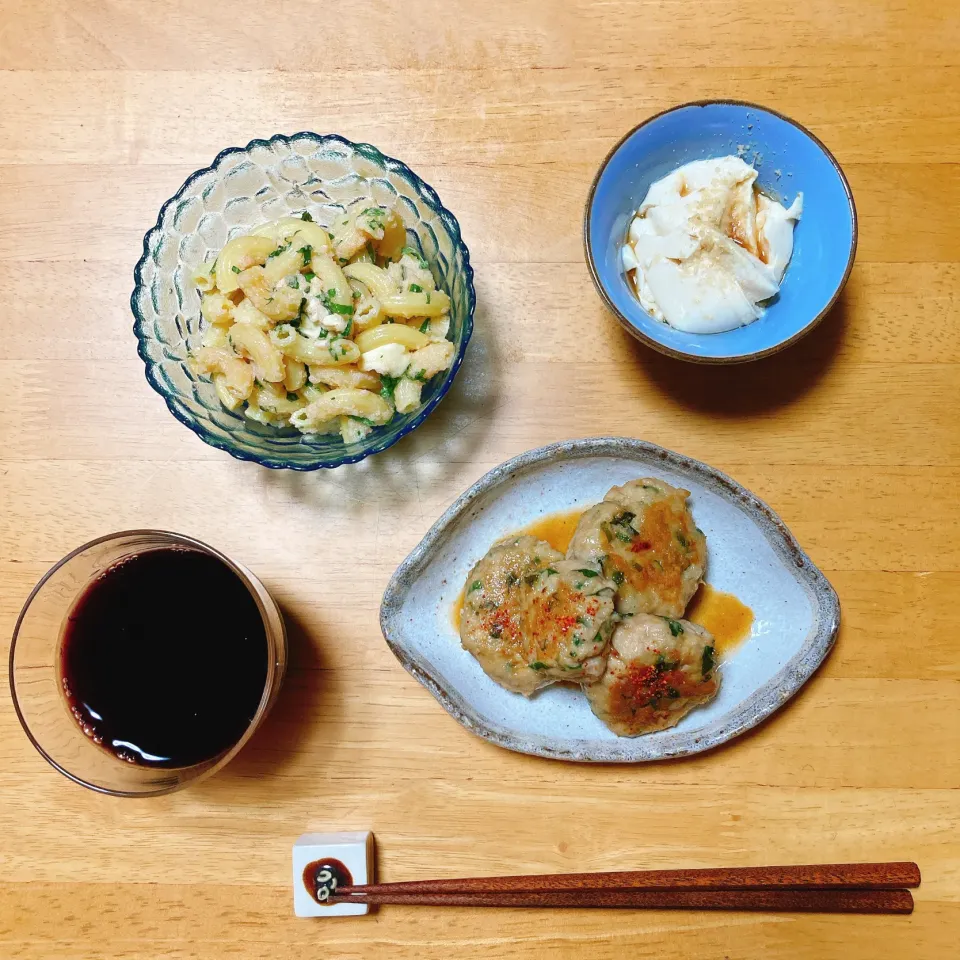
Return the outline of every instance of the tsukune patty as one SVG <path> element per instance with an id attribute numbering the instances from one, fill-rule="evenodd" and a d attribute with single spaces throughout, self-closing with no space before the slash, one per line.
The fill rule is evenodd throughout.
<path id="1" fill-rule="evenodd" d="M 689 621 L 642 614 L 625 619 L 615 630 L 609 648 L 606 670 L 600 680 L 583 688 L 594 713 L 618 736 L 632 737 L 671 727 L 697 706 L 712 699 L 718 691 L 720 682 L 715 665 L 713 636 L 702 627 Z"/>
<path id="2" fill-rule="evenodd" d="M 527 695 L 557 681 L 593 682 L 603 673 L 605 652 L 613 627 L 615 584 L 603 576 L 599 564 L 584 560 L 567 560 L 549 544 L 531 536 L 514 536 L 498 543 L 472 568 L 466 583 L 460 630 L 462 646 L 476 658 L 485 672 L 502 687 Z"/>
<path id="3" fill-rule="evenodd" d="M 616 607 L 620 614 L 646 613 L 672 617 L 681 617 L 703 577 L 706 563 L 706 542 L 703 533 L 696 527 L 686 502 L 690 492 L 652 478 L 643 478 L 612 488 L 601 503 L 587 510 L 580 519 L 567 553 L 568 558 L 599 563 L 605 576 L 617 586 Z"/>

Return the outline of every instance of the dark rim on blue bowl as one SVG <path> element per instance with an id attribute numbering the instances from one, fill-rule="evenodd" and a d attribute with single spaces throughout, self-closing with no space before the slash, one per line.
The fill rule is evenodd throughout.
<path id="1" fill-rule="evenodd" d="M 628 131 L 607 153 L 593 178 L 586 202 L 583 225 L 583 240 L 586 262 L 598 294 L 623 327 L 634 337 L 649 347 L 672 358 L 707 365 L 735 364 L 753 361 L 781 352 L 817 327 L 837 301 L 849 278 L 854 263 L 858 242 L 858 220 L 854 198 L 845 174 L 833 154 L 817 136 L 801 124 L 775 109 L 747 101 L 732 99 L 705 99 L 675 105 L 650 116 Z M 608 164 L 628 139 L 640 129 L 666 115 L 691 107 L 704 107 L 714 105 L 727 105 L 744 107 L 772 115 L 788 123 L 805 135 L 819 147 L 837 172 L 848 201 L 852 227 L 852 239 L 849 256 L 842 278 L 828 303 L 806 326 L 791 337 L 764 350 L 727 357 L 705 357 L 682 352 L 657 341 L 636 327 L 616 306 L 607 292 L 597 270 L 590 242 L 590 230 L 593 202 L 598 184 Z"/>
<path id="2" fill-rule="evenodd" d="M 162 205 L 155 224 L 144 234 L 141 256 L 134 269 L 134 288 L 129 302 L 135 318 L 133 331 L 138 341 L 138 354 L 144 363 L 146 380 L 164 400 L 171 414 L 208 444 L 240 460 L 255 462 L 271 469 L 291 469 L 305 472 L 351 464 L 382 452 L 402 439 L 419 426 L 447 394 L 461 365 L 472 335 L 476 300 L 474 273 L 458 220 L 441 202 L 436 191 L 404 163 L 383 153 L 371 144 L 351 141 L 337 134 L 317 134 L 310 131 L 302 131 L 290 135 L 276 134 L 268 139 L 255 138 L 244 147 L 229 147 L 218 153 L 211 164 L 192 173 L 172 197 Z M 458 351 L 444 381 L 437 391 L 396 435 L 382 440 L 362 452 L 352 453 L 346 451 L 333 462 L 290 462 L 281 455 L 273 457 L 239 449 L 210 433 L 203 424 L 196 422 L 178 409 L 174 399 L 160 383 L 152 361 L 147 356 L 142 328 L 147 322 L 140 311 L 137 301 L 142 285 L 142 270 L 149 256 L 150 237 L 162 229 L 162 222 L 167 211 L 197 179 L 215 170 L 224 158 L 234 154 L 245 154 L 258 147 L 268 147 L 275 143 L 289 144 L 302 138 L 321 143 L 335 142 L 342 144 L 403 177 L 414 186 L 421 200 L 438 216 L 450 233 L 454 245 L 462 254 L 464 279 L 467 291 L 468 308 L 463 323 L 462 347 Z"/>

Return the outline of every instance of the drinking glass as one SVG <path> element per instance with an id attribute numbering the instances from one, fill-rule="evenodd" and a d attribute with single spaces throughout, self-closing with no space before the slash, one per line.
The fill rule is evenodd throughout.
<path id="1" fill-rule="evenodd" d="M 19 615 L 10 651 L 9 679 L 15 710 L 26 734 L 43 757 L 56 769 L 78 784 L 112 796 L 137 797 L 169 793 L 216 772 L 238 753 L 267 715 L 278 694 L 287 662 L 287 642 L 280 610 L 262 583 L 247 569 L 206 544 L 180 534 L 151 530 L 135 530 L 115 533 L 84 544 L 59 561 L 35 587 Z M 184 768 L 156 768 L 125 762 L 92 742 L 71 714 L 61 687 L 60 654 L 67 617 L 76 601 L 90 583 L 122 559 L 152 550 L 173 547 L 199 551 L 219 559 L 241 579 L 256 603 L 263 621 L 268 648 L 267 674 L 258 709 L 240 739 L 220 755 Z M 176 603 L 176 596 L 157 597 L 158 603 Z"/>

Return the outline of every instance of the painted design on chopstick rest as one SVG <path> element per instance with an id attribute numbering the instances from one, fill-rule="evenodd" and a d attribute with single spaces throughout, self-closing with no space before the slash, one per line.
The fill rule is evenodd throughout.
<path id="1" fill-rule="evenodd" d="M 321 904 L 327 904 L 341 887 L 353 885 L 353 879 L 349 869 L 339 860 L 332 858 L 326 858 L 322 860 L 309 862 L 303 871 L 303 884 L 312 898 Z"/>

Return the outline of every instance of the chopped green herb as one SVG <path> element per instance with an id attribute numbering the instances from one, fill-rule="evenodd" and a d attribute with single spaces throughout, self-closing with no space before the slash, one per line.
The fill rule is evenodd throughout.
<path id="1" fill-rule="evenodd" d="M 330 240 L 333 240 L 334 239 L 334 235 L 333 233 L 328 231 L 328 236 Z"/>
<path id="2" fill-rule="evenodd" d="M 689 544 L 686 538 L 681 531 L 676 531 L 676 538 L 680 544 L 685 550 L 689 548 Z"/>
<path id="3" fill-rule="evenodd" d="M 517 586 L 520 582 L 520 578 L 512 572 L 508 572 L 506 579 L 507 585 L 509 587 Z"/>
<path id="4" fill-rule="evenodd" d="M 387 212 L 384 208 L 378 207 L 365 208 L 360 215 L 366 217 L 368 227 L 372 232 L 384 229 L 384 222 Z"/>
<path id="5" fill-rule="evenodd" d="M 313 219 L 310 213 L 305 210 L 301 215 L 301 219 L 308 222 L 312 222 Z"/>
<path id="6" fill-rule="evenodd" d="M 304 296 L 301 301 L 297 316 L 287 322 L 296 329 L 299 327 L 304 317 L 304 313 L 307 305 L 307 300 Z"/>
<path id="7" fill-rule="evenodd" d="M 430 319 L 428 318 L 423 321 L 420 326 L 419 329 L 421 333 L 428 333 L 430 326 Z"/>
<path id="8" fill-rule="evenodd" d="M 299 396 L 295 393 L 291 392 L 287 392 L 287 400 L 291 402 L 295 402 L 295 401 L 299 400 Z"/>
<path id="9" fill-rule="evenodd" d="M 312 259 L 312 245 L 306 245 L 303 247 L 299 248 L 298 252 L 303 256 L 304 264 L 310 264 Z"/>
<path id="10" fill-rule="evenodd" d="M 585 625 L 587 623 L 587 619 L 585 617 L 581 616 L 577 616 L 576 618 L 576 622 L 581 625 Z"/>
<path id="11" fill-rule="evenodd" d="M 209 273 L 212 275 L 215 271 L 217 264 L 217 260 L 215 257 L 215 259 L 211 265 Z"/>
<path id="12" fill-rule="evenodd" d="M 547 568 L 545 572 L 548 575 L 558 575 L 558 571 L 556 569 L 552 568 Z"/>
<path id="13" fill-rule="evenodd" d="M 543 670 L 548 668 L 547 664 L 540 661 L 536 661 L 529 665 L 531 670 Z"/>
<path id="14" fill-rule="evenodd" d="M 239 266 L 238 268 L 235 264 L 231 267 L 232 271 L 236 274 L 238 274 L 241 272 Z"/>
<path id="15" fill-rule="evenodd" d="M 625 579 L 623 572 L 616 570 L 612 574 L 611 578 L 613 582 L 619 586 L 623 584 Z"/>
<path id="16" fill-rule="evenodd" d="M 471 584 L 468 592 L 473 592 L 482 589 L 483 585 L 480 580 L 476 580 Z"/>
<path id="17" fill-rule="evenodd" d="M 702 676 L 706 680 L 710 675 L 714 666 L 714 647 L 711 645 L 704 647 L 702 655 Z"/>
<path id="18" fill-rule="evenodd" d="M 635 518 L 635 514 L 628 511 L 622 511 L 613 517 L 609 523 L 601 525 L 604 532 L 611 543 L 616 539 L 625 543 L 631 543 L 635 534 L 635 530 L 630 524 Z"/>
<path id="19" fill-rule="evenodd" d="M 262 388 L 263 386 L 262 382 L 257 378 L 255 378 L 255 384 L 258 388 Z"/>
<path id="20" fill-rule="evenodd" d="M 352 315 L 354 311 L 353 304 L 342 304 L 334 302 L 323 296 L 321 299 L 325 308 L 330 313 L 341 315 Z"/>
<path id="21" fill-rule="evenodd" d="M 632 543 L 632 535 L 625 530 L 622 526 L 616 526 L 611 522 L 609 523 L 602 523 L 601 527 L 608 541 L 612 544 L 615 539 L 625 543 Z"/>
<path id="22" fill-rule="evenodd" d="M 539 572 L 537 573 L 530 574 L 524 577 L 524 581 L 529 585 L 533 585 L 538 579 L 540 575 Z"/>
<path id="23" fill-rule="evenodd" d="M 427 378 L 425 370 L 421 370 L 416 373 L 412 374 L 408 371 L 408 376 L 410 379 L 418 381 L 422 383 L 427 383 Z"/>
<path id="24" fill-rule="evenodd" d="M 575 571 L 582 574 L 589 579 L 600 575 L 595 571 L 590 569 L 584 568 Z"/>
<path id="25" fill-rule="evenodd" d="M 661 571 L 659 572 L 664 572 L 664 568 L 661 561 L 659 559 L 655 559 L 651 562 Z"/>
<path id="26" fill-rule="evenodd" d="M 426 303 L 429 304 L 431 303 L 431 292 L 427 290 L 426 295 Z"/>
<path id="27" fill-rule="evenodd" d="M 663 654 L 658 654 L 655 664 L 655 666 L 658 672 L 670 671 L 676 669 L 679 665 L 679 661 L 668 661 Z"/>
<path id="28" fill-rule="evenodd" d="M 408 246 L 402 249 L 401 255 L 407 254 L 417 260 L 422 268 L 427 269 L 429 265 L 428 263 L 417 250 Z"/>
<path id="29" fill-rule="evenodd" d="M 279 247 L 268 255 L 268 259 L 277 257 L 288 250 L 292 244 L 288 242 L 287 244 Z"/>
<path id="30" fill-rule="evenodd" d="M 378 426 L 374 421 L 364 417 L 356 416 L 352 416 L 351 419 L 358 421 L 364 425 L 372 428 Z"/>
<path id="31" fill-rule="evenodd" d="M 673 619 L 665 617 L 665 619 L 670 629 L 672 636 L 676 637 L 684 633 L 684 629 L 681 623 Z"/>
<path id="32" fill-rule="evenodd" d="M 311 271 L 307 271 L 304 275 L 304 278 L 308 283 L 312 282 L 316 275 Z"/>
<path id="33" fill-rule="evenodd" d="M 423 292 L 423 288 L 419 285 L 414 283 L 409 284 L 409 291 L 418 293 Z"/>
<path id="34" fill-rule="evenodd" d="M 349 337 L 351 333 L 353 325 L 353 320 L 352 315 L 348 320 L 344 330 L 341 336 L 345 337 Z"/>
<path id="35" fill-rule="evenodd" d="M 352 293 L 352 297 L 354 300 L 358 300 L 361 298 L 361 294 L 359 291 L 355 290 Z"/>
<path id="36" fill-rule="evenodd" d="M 299 289 L 299 281 L 296 275 L 291 275 L 287 280 L 287 285 L 294 289 Z"/>
<path id="37" fill-rule="evenodd" d="M 382 374 L 381 377 L 381 385 L 380 394 L 386 401 L 393 401 L 395 389 L 401 378 Z M 479 584 L 479 580 L 475 583 Z"/>

